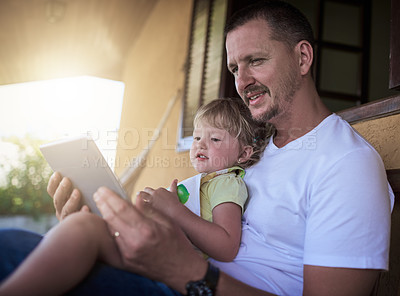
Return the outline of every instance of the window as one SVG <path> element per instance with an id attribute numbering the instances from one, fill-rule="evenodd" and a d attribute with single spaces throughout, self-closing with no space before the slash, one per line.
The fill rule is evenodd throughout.
<path id="1" fill-rule="evenodd" d="M 333 110 L 347 108 L 368 102 L 369 71 L 371 23 L 371 0 L 360 1 L 320 0 L 320 5 L 318 31 L 316 50 L 317 55 L 316 60 L 316 85 L 319 93 L 329 108 Z M 343 71 L 343 65 L 345 65 L 345 71 Z"/>
<path id="2" fill-rule="evenodd" d="M 378 29 L 372 30 L 384 17 L 388 0 L 379 2 L 379 11 L 372 11 L 371 0 L 353 0 L 349 1 L 337 0 L 287 0 L 305 13 L 313 26 L 316 33 L 315 78 L 318 91 L 325 104 L 334 112 L 342 110 L 377 99 L 395 94 L 387 89 L 386 82 L 387 68 L 384 63 L 385 49 L 379 41 L 386 39 L 377 39 L 377 35 L 381 35 Z M 195 112 L 200 106 L 217 97 L 237 97 L 233 76 L 226 70 L 226 65 L 223 29 L 226 19 L 236 11 L 255 1 L 253 0 L 194 0 L 191 34 L 184 91 L 184 99 L 178 147 L 178 151 L 189 149 L 191 143 L 192 123 Z M 392 90 L 400 88 L 400 75 L 396 70 L 400 59 L 396 60 L 399 50 L 395 48 L 396 40 L 392 37 L 392 53 L 390 81 Z M 392 16 L 392 27 L 397 24 L 396 17 Z M 371 12 L 376 13 L 373 18 Z"/>
<path id="3" fill-rule="evenodd" d="M 398 36 L 398 32 L 400 31 L 400 19 L 398 16 L 400 12 L 400 1 L 396 1 L 392 0 L 391 5 L 392 3 L 391 12 L 391 24 L 390 47 L 390 71 L 389 88 L 395 90 L 400 90 L 400 44 Z"/>
<path id="4" fill-rule="evenodd" d="M 224 39 L 223 32 L 226 20 L 227 0 L 194 0 L 191 32 L 188 56 L 184 90 L 184 100 L 179 139 L 178 144 L 178 151 L 183 151 L 190 148 L 193 129 L 193 120 L 196 112 L 199 107 L 220 96 L 221 74 L 224 61 Z"/>
<path id="5" fill-rule="evenodd" d="M 82 134 L 91 134 L 104 154 L 111 167 L 114 167 L 115 152 L 117 141 L 117 132 L 119 128 L 124 89 L 124 83 L 92 76 L 79 76 L 66 78 L 7 85 L 0 87 L 0 145 L 4 139 L 14 137 L 23 138 L 27 135 L 45 141 L 51 141 L 66 136 L 72 136 Z M 4 151 L 0 151 L 0 156 Z"/>

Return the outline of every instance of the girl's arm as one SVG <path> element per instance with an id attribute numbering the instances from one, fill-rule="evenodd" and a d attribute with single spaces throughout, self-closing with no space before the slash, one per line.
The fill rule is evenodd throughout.
<path id="1" fill-rule="evenodd" d="M 214 207 L 212 212 L 213 218 L 213 222 L 207 221 L 193 213 L 186 207 L 179 202 L 176 192 L 177 180 L 174 180 L 170 188 L 171 191 L 161 188 L 154 190 L 150 188 L 143 190 L 152 195 L 152 205 L 172 218 L 182 229 L 196 247 L 213 258 L 219 261 L 232 261 L 235 257 L 239 248 L 241 236 L 241 207 L 235 203 L 229 202 L 222 203 Z"/>
<path id="2" fill-rule="evenodd" d="M 191 212 L 190 210 L 185 207 L 178 212 L 174 219 L 180 226 L 195 246 L 211 257 L 219 261 L 232 261 L 236 256 L 239 248 L 241 237 L 241 206 L 231 202 L 226 202 L 215 207 L 212 212 L 213 216 L 213 223 L 205 220 Z"/>

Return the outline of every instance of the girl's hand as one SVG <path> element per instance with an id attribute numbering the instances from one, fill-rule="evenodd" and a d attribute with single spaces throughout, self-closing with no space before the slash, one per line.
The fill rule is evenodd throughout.
<path id="1" fill-rule="evenodd" d="M 146 192 L 151 200 L 152 207 L 172 218 L 174 217 L 182 206 L 179 200 L 177 193 L 177 186 L 178 180 L 174 179 L 171 184 L 170 189 L 161 188 L 155 189 L 148 187 L 144 188 L 143 191 L 139 192 L 138 195 L 143 192 Z"/>

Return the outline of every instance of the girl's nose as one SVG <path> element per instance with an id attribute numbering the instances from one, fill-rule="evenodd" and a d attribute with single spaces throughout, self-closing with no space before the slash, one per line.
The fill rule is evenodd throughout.
<path id="1" fill-rule="evenodd" d="M 206 149 L 206 140 L 205 142 L 204 138 L 202 138 L 196 143 L 198 143 L 198 147 L 202 149 Z"/>

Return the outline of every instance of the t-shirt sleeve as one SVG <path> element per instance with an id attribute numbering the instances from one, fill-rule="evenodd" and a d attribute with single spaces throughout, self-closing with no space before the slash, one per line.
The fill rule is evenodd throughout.
<path id="1" fill-rule="evenodd" d="M 354 268 L 365 268 L 388 269 L 388 252 L 390 236 L 390 215 L 391 207 L 388 189 L 388 184 L 383 164 L 378 155 L 367 149 L 361 149 L 350 153 L 337 162 L 332 168 L 327 169 L 326 174 L 314 182 L 311 190 L 307 220 L 307 226 L 305 234 L 304 257 L 304 264 L 312 265 Z"/>
<path id="2" fill-rule="evenodd" d="M 244 209 L 244 205 L 247 199 L 248 195 L 246 186 L 242 178 L 233 174 L 228 174 L 224 175 L 218 176 L 211 180 L 208 189 L 208 193 L 210 197 L 211 210 L 218 205 L 227 202 L 232 202 L 238 204 L 242 209 L 242 214 Z"/>

